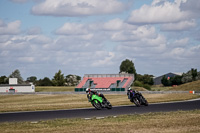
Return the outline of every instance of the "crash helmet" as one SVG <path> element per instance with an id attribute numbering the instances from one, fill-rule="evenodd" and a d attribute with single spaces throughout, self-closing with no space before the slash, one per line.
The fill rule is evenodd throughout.
<path id="1" fill-rule="evenodd" d="M 128 89 L 128 91 L 132 90 L 130 86 Z"/>
<path id="2" fill-rule="evenodd" d="M 90 92 L 90 88 L 86 88 L 86 93 Z"/>

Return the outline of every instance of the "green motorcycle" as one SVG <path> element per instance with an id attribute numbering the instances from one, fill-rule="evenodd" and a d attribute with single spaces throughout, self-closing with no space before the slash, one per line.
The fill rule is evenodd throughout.
<path id="1" fill-rule="evenodd" d="M 97 95 L 93 94 L 94 95 L 88 94 L 87 97 L 89 102 L 91 102 L 91 103 L 97 110 L 101 110 L 103 108 L 112 109 L 112 106 L 108 100 L 104 99 L 101 97 Z"/>

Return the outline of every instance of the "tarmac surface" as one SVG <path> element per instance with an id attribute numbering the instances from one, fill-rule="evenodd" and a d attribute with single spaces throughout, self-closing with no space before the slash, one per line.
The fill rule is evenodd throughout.
<path id="1" fill-rule="evenodd" d="M 194 100 L 183 101 L 177 102 L 157 103 L 153 104 L 149 104 L 149 106 L 144 106 L 136 107 L 135 105 L 123 106 L 116 106 L 109 110 L 107 109 L 97 110 L 93 107 L 89 108 L 79 109 L 61 110 L 41 111 L 36 111 L 18 112 L 0 113 L 0 122 L 12 122 L 29 121 L 36 122 L 34 121 L 47 120 L 54 119 L 73 118 L 82 118 L 86 119 L 95 118 L 101 118 L 109 116 L 115 116 L 129 114 L 138 114 L 154 112 L 166 112 L 184 110 L 184 111 L 189 110 L 191 110 L 200 109 L 200 99 L 196 99 Z"/>

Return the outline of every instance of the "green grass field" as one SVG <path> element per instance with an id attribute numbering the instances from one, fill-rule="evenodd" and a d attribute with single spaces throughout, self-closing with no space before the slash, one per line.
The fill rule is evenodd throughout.
<path id="1" fill-rule="evenodd" d="M 70 91 L 74 91 L 75 87 L 76 86 L 36 86 L 35 89 L 36 92 L 55 92 Z"/>
<path id="2" fill-rule="evenodd" d="M 200 110 L 194 110 L 190 111 L 183 111 L 171 112 L 163 113 L 165 112 L 157 113 L 136 114 L 130 115 L 125 115 L 114 117 L 109 117 L 102 119 L 96 119 L 94 118 L 89 120 L 81 119 L 61 119 L 44 121 L 32 122 L 26 122 L 0 123 L 0 132 L 3 133 L 41 133 L 98 133 L 200 133 L 200 127 L 199 125 L 200 121 Z"/>
<path id="3" fill-rule="evenodd" d="M 191 91 L 200 91 L 200 80 L 196 80 L 198 81 L 195 81 L 183 84 L 176 87 L 173 87 L 168 90 L 178 90 Z"/>
<path id="4" fill-rule="evenodd" d="M 173 86 L 165 87 L 161 86 L 157 85 L 158 86 L 152 86 L 151 89 L 153 91 L 200 91 L 200 80 L 196 80 L 198 81 L 195 81 L 183 84 L 178 86 L 172 87 Z"/>
<path id="5" fill-rule="evenodd" d="M 25 111 L 29 111 L 48 110 L 69 109 L 75 108 L 79 108 L 92 107 L 92 106 L 88 101 L 86 95 L 87 94 L 57 94 L 53 95 L 45 94 L 26 94 L 22 95 L 0 95 L 0 112 L 6 112 Z M 144 96 L 148 101 L 150 103 L 160 102 L 173 101 L 192 99 L 200 97 L 199 95 L 195 95 L 187 93 L 187 94 L 183 93 L 181 94 L 144 94 Z M 110 101 L 113 106 L 122 105 L 128 105 L 132 104 L 127 97 L 127 95 L 123 94 L 105 94 L 105 97 Z"/>
<path id="6" fill-rule="evenodd" d="M 37 94 L 29 94 L 27 95 L 0 95 L 0 112 L 5 112 L 22 111 L 26 111 L 47 110 L 68 109 L 76 108 L 80 108 L 91 107 L 91 104 L 87 102 L 86 94 L 56 94 L 58 95 L 41 94 L 35 95 Z M 190 99 L 197 98 L 200 96 L 198 95 L 194 95 L 187 93 L 189 94 L 144 94 L 144 96 L 148 101 L 150 103 L 161 102 L 172 101 L 185 100 Z M 185 90 L 189 91 L 190 90 L 200 90 L 200 79 L 199 81 L 195 81 L 190 83 L 185 84 L 175 87 L 156 87 L 152 89 L 156 90 Z M 125 94 L 110 94 L 106 94 L 107 99 L 111 102 L 113 106 L 122 105 L 129 105 L 133 103 L 130 103 L 130 102 Z M 69 87 L 64 86 L 60 87 L 54 86 L 37 86 L 36 88 L 36 92 L 57 92 L 70 91 L 74 91 L 75 86 Z M 137 90 L 141 90 L 143 91 L 145 90 L 140 87 L 136 87 Z"/>
<path id="7" fill-rule="evenodd" d="M 200 110 L 194 110 L 190 111 L 185 111 L 153 113 L 126 115 L 119 116 L 115 117 L 109 117 L 102 119 L 97 119 L 93 118 L 89 120 L 81 119 L 61 119 L 44 121 L 30 122 L 22 122 L 0 123 L 0 133 L 25 133 L 27 132 L 32 133 L 47 133 L 45 132 L 53 133 L 57 132 L 58 133 L 73 133 L 71 132 L 77 133 L 81 132 L 94 133 L 100 133 L 104 132 L 109 133 L 200 133 L 200 127 L 199 125 L 200 121 Z M 26 95 L 0 95 L 0 112 L 26 111 L 47 110 L 68 109 L 75 108 L 79 108 L 92 107 L 90 103 L 88 102 L 85 94 L 46 95 L 46 94 L 30 94 Z M 200 95 L 195 95 L 187 93 L 183 93 L 179 94 L 144 94 L 144 96 L 150 103 L 185 100 L 192 99 L 200 97 Z M 113 106 L 120 105 L 131 105 L 132 103 L 128 100 L 126 95 L 118 94 L 105 94 L 106 98 L 111 102 Z M 168 88 L 163 87 L 159 88 L 154 88 L 152 89 L 162 91 L 173 90 L 184 90 L 189 91 L 189 87 L 195 90 L 200 90 L 200 81 L 196 81 L 191 84 L 190 83 L 179 86 L 175 88 L 170 87 Z M 36 87 L 36 92 L 47 92 L 70 91 L 74 91 L 74 87 Z M 138 88 L 136 89 L 143 90 L 142 88 Z"/>

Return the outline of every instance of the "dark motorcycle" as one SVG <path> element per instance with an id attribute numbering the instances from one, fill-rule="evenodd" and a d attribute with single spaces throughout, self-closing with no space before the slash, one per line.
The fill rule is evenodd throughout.
<path id="1" fill-rule="evenodd" d="M 142 105 L 148 106 L 148 102 L 143 96 L 140 92 L 135 91 L 132 91 L 128 92 L 128 97 L 130 100 L 132 102 L 138 107 Z"/>

